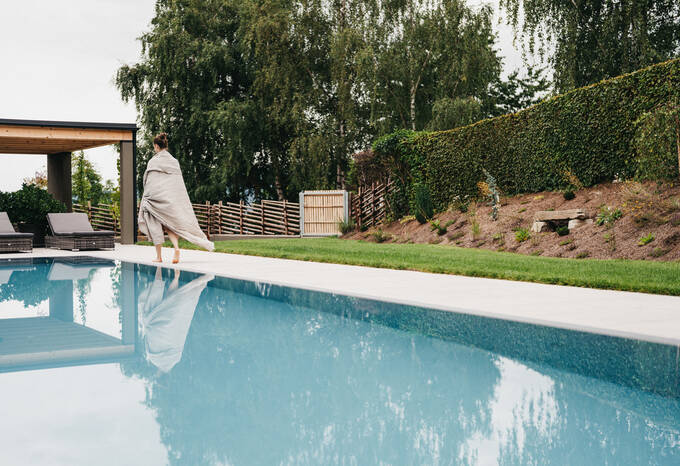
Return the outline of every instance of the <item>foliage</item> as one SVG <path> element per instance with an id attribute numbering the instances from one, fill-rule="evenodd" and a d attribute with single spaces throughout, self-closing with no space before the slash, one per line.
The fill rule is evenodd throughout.
<path id="1" fill-rule="evenodd" d="M 383 138 L 399 149 L 399 164 L 392 164 L 390 171 L 403 177 L 425 181 L 429 187 L 436 209 L 444 208 L 456 199 L 475 196 L 477 192 L 476 181 L 483 177 L 482 167 L 495 174 L 499 189 L 508 194 L 560 190 L 573 183 L 565 179 L 565 173 L 569 173 L 585 187 L 616 179 L 630 179 L 637 172 L 637 162 L 632 147 L 637 128 L 636 122 L 641 115 L 680 94 L 680 60 L 674 60 L 552 98 L 518 113 L 494 118 L 445 132 L 394 133 Z M 405 167 L 411 170 L 404 175 Z M 408 165 L 405 161 L 417 162 Z"/>
<path id="2" fill-rule="evenodd" d="M 616 235 L 613 233 L 607 233 L 603 235 L 603 237 L 604 241 L 608 244 L 610 253 L 615 251 L 617 247 L 616 242 Z"/>
<path id="3" fill-rule="evenodd" d="M 40 171 L 36 171 L 33 177 L 28 177 L 23 179 L 23 184 L 34 185 L 42 189 L 47 189 L 48 185 L 47 173 L 43 170 L 38 170 Z"/>
<path id="4" fill-rule="evenodd" d="M 587 251 L 584 251 L 580 252 L 575 256 L 577 260 L 578 259 L 584 259 L 588 257 L 589 257 L 590 253 Z"/>
<path id="5" fill-rule="evenodd" d="M 85 203 L 90 200 L 94 205 L 102 203 L 112 203 L 112 191 L 110 191 L 113 187 L 113 183 L 102 184 L 102 177 L 96 170 L 93 164 L 86 157 L 82 150 L 72 155 L 72 193 L 74 202 Z"/>
<path id="6" fill-rule="evenodd" d="M 518 228 L 515 232 L 515 238 L 517 242 L 521 243 L 526 241 L 530 239 L 531 235 L 527 229 L 523 228 Z"/>
<path id="7" fill-rule="evenodd" d="M 430 224 L 431 231 L 436 231 L 437 235 L 442 236 L 447 232 L 449 226 L 455 222 L 452 220 L 450 220 L 446 222 L 442 225 L 440 221 L 441 220 L 432 220 L 431 219 Z"/>
<path id="8" fill-rule="evenodd" d="M 24 223 L 34 225 L 41 231 L 47 232 L 47 213 L 53 213 L 66 212 L 66 206 L 61 202 L 54 199 L 51 194 L 35 185 L 23 184 L 20 190 L 13 192 L 0 192 L 0 211 L 6 211 L 12 222 L 19 223 Z"/>
<path id="9" fill-rule="evenodd" d="M 623 212 L 618 208 L 613 209 L 606 205 L 602 205 L 598 214 L 596 218 L 595 223 L 600 226 L 604 225 L 610 227 L 618 220 L 623 216 Z"/>
<path id="10" fill-rule="evenodd" d="M 317 238 L 296 238 L 284 241 L 273 239 L 235 240 L 216 242 L 216 249 L 220 252 L 304 260 L 319 262 L 360 265 L 374 267 L 417 270 L 430 272 L 537 282 L 544 283 L 676 295 L 680 295 L 680 282 L 677 278 L 680 270 L 680 264 L 673 262 L 623 260 L 596 260 L 578 261 L 570 259 L 546 257 L 533 257 L 525 255 L 468 248 L 455 248 L 445 245 L 413 244 L 375 244 L 371 242 Z M 181 248 L 198 248 L 181 239 Z"/>
<path id="11" fill-rule="evenodd" d="M 432 118 L 426 128 L 431 131 L 446 130 L 471 124 L 482 119 L 484 115 L 481 102 L 477 99 L 470 97 L 460 98 L 451 98 L 445 97 L 435 102 L 432 108 Z"/>
<path id="12" fill-rule="evenodd" d="M 424 128 L 431 119 L 433 104 L 443 98 L 484 99 L 490 83 L 499 79 L 500 60 L 493 46 L 492 13 L 491 8 L 472 9 L 462 0 L 442 0 L 423 4 L 415 0 L 393 2 L 348 0 L 328 2 L 319 0 L 158 0 L 150 30 L 141 36 L 142 60 L 120 68 L 115 79 L 124 101 L 134 101 L 140 115 L 141 137 L 138 161 L 140 174 L 151 155 L 151 137 L 162 130 L 170 133 L 170 152 L 179 159 L 191 198 L 199 200 L 248 200 L 273 197 L 294 199 L 302 189 L 346 188 L 351 155 L 376 137 L 401 127 Z"/>
<path id="13" fill-rule="evenodd" d="M 649 233 L 648 235 L 644 236 L 639 239 L 638 244 L 639 246 L 643 246 L 648 244 L 654 241 L 655 237 L 653 233 Z"/>
<path id="14" fill-rule="evenodd" d="M 675 179 L 680 175 L 680 106 L 675 100 L 675 103 L 664 103 L 643 114 L 636 122 L 636 132 L 634 143 L 637 159 L 637 169 L 635 175 L 636 179 L 643 181 L 648 180 Z"/>
<path id="15" fill-rule="evenodd" d="M 371 237 L 373 238 L 376 243 L 382 243 L 392 238 L 391 234 L 386 233 L 381 229 L 377 229 L 377 230 L 371 233 Z"/>
<path id="16" fill-rule="evenodd" d="M 566 200 L 573 200 L 575 197 L 575 193 L 571 190 L 565 190 L 563 194 L 563 198 Z"/>
<path id="17" fill-rule="evenodd" d="M 428 187 L 424 184 L 418 183 L 414 185 L 413 203 L 411 210 L 414 214 L 418 222 L 422 224 L 426 223 L 434 214 L 434 208 Z"/>
<path id="18" fill-rule="evenodd" d="M 554 84 L 557 90 L 563 91 L 586 85 L 677 56 L 680 49 L 680 4 L 675 0 L 633 0 L 629 1 L 595 0 L 500 0 L 500 6 L 507 12 L 509 22 L 514 27 L 516 38 L 522 41 L 525 52 L 545 58 L 554 70 Z"/>
<path id="19" fill-rule="evenodd" d="M 348 220 L 343 220 L 338 223 L 338 226 L 340 231 L 343 235 L 352 232 L 356 230 L 356 223 L 353 218 L 350 217 Z"/>
<path id="20" fill-rule="evenodd" d="M 546 95 L 550 86 L 548 81 L 544 76 L 544 70 L 528 67 L 526 70 L 526 77 L 519 77 L 519 70 L 516 70 L 509 74 L 506 80 L 500 80 L 492 84 L 489 90 L 489 96 L 485 106 L 486 113 L 490 116 L 497 116 L 516 112 L 536 104 L 540 102 Z M 454 127 L 452 126 L 444 129 L 450 129 Z"/>
<path id="21" fill-rule="evenodd" d="M 564 225 L 560 226 L 558 226 L 555 230 L 559 236 L 565 236 L 569 234 L 569 232 L 570 232 L 568 227 Z"/>

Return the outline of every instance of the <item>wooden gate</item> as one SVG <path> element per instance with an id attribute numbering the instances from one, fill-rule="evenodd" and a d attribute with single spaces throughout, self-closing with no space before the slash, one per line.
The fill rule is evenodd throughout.
<path id="1" fill-rule="evenodd" d="M 344 191 L 338 190 L 336 191 L 304 191 L 300 193 L 300 224 L 302 236 L 331 236 L 340 234 L 339 222 L 348 220 L 349 216 L 348 192 Z"/>

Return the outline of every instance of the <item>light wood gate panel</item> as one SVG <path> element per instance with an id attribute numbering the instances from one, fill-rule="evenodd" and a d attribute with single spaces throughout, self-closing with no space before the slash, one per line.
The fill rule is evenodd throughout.
<path id="1" fill-rule="evenodd" d="M 340 235 L 339 222 L 343 221 L 347 221 L 349 213 L 348 194 L 346 191 L 302 191 L 300 195 L 301 234 L 304 236 L 327 236 Z"/>

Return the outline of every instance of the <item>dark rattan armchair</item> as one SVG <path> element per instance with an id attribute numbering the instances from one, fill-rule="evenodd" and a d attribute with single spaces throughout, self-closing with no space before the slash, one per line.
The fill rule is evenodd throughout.
<path id="1" fill-rule="evenodd" d="M 103 249 L 114 249 L 114 231 L 94 231 L 85 213 L 47 213 L 48 222 L 52 235 L 46 237 L 46 244 L 48 248 L 66 249 L 76 251 L 82 250 Z"/>
<path id="2" fill-rule="evenodd" d="M 0 252 L 18 252 L 22 251 L 31 252 L 33 244 L 33 233 L 20 233 L 15 231 L 6 212 L 0 212 Z"/>

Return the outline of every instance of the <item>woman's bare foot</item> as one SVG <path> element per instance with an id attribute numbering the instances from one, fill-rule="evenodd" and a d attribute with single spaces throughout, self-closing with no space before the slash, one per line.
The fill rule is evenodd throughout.
<path id="1" fill-rule="evenodd" d="M 180 250 L 179 249 L 175 249 L 173 258 L 172 263 L 175 264 L 179 263 L 180 254 Z"/>
<path id="2" fill-rule="evenodd" d="M 152 261 L 154 263 L 162 263 L 162 258 L 157 258 Z"/>

